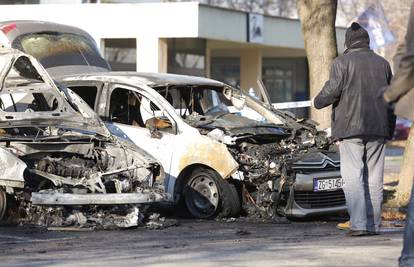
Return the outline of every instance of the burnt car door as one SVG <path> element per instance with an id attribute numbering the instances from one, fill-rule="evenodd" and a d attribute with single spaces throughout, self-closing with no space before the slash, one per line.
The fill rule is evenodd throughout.
<path id="1" fill-rule="evenodd" d="M 175 141 L 177 133 L 177 126 L 175 121 L 156 99 L 146 92 L 130 86 L 108 83 L 107 88 L 106 101 L 105 120 L 108 127 L 112 133 L 129 140 L 150 153 L 162 163 L 167 175 L 170 173 L 171 164 Z"/>

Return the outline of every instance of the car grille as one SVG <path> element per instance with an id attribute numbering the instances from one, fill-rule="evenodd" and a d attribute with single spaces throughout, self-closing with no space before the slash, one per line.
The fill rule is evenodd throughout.
<path id="1" fill-rule="evenodd" d="M 294 191 L 294 199 L 297 204 L 303 208 L 307 209 L 316 208 L 324 208 L 340 206 L 345 205 L 345 196 L 343 190 L 335 190 L 337 191 L 315 192 L 310 192 Z"/>
<path id="2" fill-rule="evenodd" d="M 302 166 L 299 168 L 294 170 L 298 173 L 309 174 L 323 172 L 327 172 L 340 171 L 340 168 L 338 167 L 330 166 L 322 167 L 318 167 L 308 168 L 304 166 Z"/>
<path id="3" fill-rule="evenodd" d="M 317 152 L 315 153 L 309 153 L 299 160 L 293 163 L 292 168 L 295 170 L 310 172 L 322 171 L 335 170 L 339 170 L 340 164 L 339 157 L 336 153 L 332 153 L 324 152 L 326 153 Z"/>

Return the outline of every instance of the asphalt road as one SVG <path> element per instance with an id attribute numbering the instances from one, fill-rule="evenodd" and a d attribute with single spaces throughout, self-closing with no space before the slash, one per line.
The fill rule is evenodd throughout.
<path id="1" fill-rule="evenodd" d="M 40 228 L 0 226 L 0 266 L 175 266 L 179 267 L 206 266 L 329 266 L 397 266 L 397 261 L 402 245 L 402 228 L 384 228 L 383 233 L 377 236 L 355 238 L 347 237 L 344 232 L 335 228 L 336 222 L 294 222 L 286 224 L 256 223 L 242 221 L 228 222 L 180 220 L 180 225 L 160 230 L 153 230 L 142 228 L 128 230 L 77 232 L 61 232 L 49 231 Z M 387 150 L 386 175 L 398 174 L 402 160 L 402 149 Z"/>
<path id="2" fill-rule="evenodd" d="M 234 222 L 199 221 L 181 220 L 179 226 L 158 230 L 153 230 L 142 228 L 127 230 L 81 232 L 57 232 L 25 227 L 0 227 L 0 266 L 196 266 L 339 266 L 396 266 L 398 256 L 401 250 L 402 238 L 401 229 L 392 229 L 378 236 L 364 237 L 347 237 L 344 232 L 335 228 L 335 222 L 296 222 L 285 224 Z"/>

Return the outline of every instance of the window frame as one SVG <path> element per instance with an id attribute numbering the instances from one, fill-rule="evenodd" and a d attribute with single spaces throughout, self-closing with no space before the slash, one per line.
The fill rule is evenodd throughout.
<path id="1" fill-rule="evenodd" d="M 141 95 L 145 97 L 160 108 L 163 107 L 163 104 L 150 94 L 141 88 L 123 84 L 119 83 L 113 83 L 109 84 L 108 82 L 107 86 L 107 90 L 106 101 L 107 104 L 105 108 L 105 121 L 110 122 L 110 115 L 111 97 L 113 93 L 116 89 L 120 89 L 129 90 Z M 177 122 L 166 108 L 162 108 L 161 110 L 163 110 L 172 124 L 172 130 L 170 131 L 163 131 L 162 129 L 158 129 L 164 133 L 168 133 L 176 135 L 178 134 L 178 131 Z M 140 127 L 140 128 L 147 129 L 147 128 Z"/>
<path id="2" fill-rule="evenodd" d="M 103 88 L 104 84 L 103 82 L 83 81 L 71 81 L 67 82 L 63 82 L 64 86 L 65 86 L 70 89 L 74 92 L 77 93 L 71 88 L 76 87 L 94 87 L 97 89 L 94 106 L 92 107 L 95 112 L 100 116 L 101 116 L 99 108 L 100 99 L 101 99 L 103 92 Z"/>

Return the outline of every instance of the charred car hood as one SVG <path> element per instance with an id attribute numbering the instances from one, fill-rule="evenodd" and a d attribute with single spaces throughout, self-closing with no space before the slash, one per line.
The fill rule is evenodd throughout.
<path id="1" fill-rule="evenodd" d="M 208 130 L 220 129 L 226 134 L 232 136 L 254 135 L 255 136 L 288 136 L 289 134 L 287 130 L 283 127 L 268 123 L 264 123 L 260 122 L 244 117 L 229 113 L 224 113 L 216 115 L 190 117 L 186 120 L 190 125 L 194 127 L 203 129 Z"/>
<path id="2" fill-rule="evenodd" d="M 25 127 L 34 126 L 38 127 L 45 126 L 52 126 L 73 129 L 90 132 L 94 132 L 104 136 L 111 136 L 100 119 L 88 106 L 83 100 L 70 90 L 65 88 L 58 88 L 47 72 L 44 69 L 34 58 L 15 49 L 0 48 L 0 95 L 46 94 L 54 99 L 56 106 L 52 111 L 31 111 L 29 110 L 18 112 L 11 110 L 0 110 L 0 128 L 21 127 Z"/>

